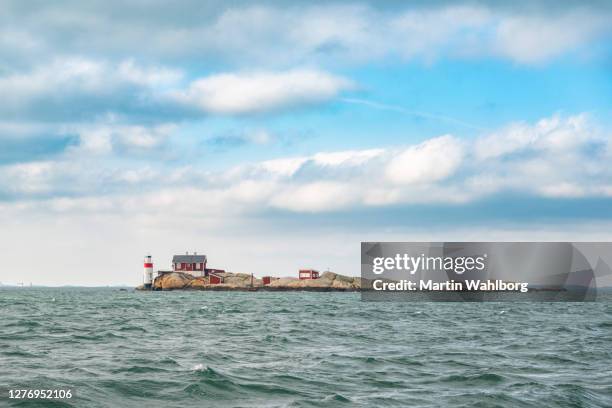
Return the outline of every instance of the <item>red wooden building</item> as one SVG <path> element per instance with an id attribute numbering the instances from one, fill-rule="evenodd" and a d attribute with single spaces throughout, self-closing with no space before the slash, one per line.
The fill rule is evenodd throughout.
<path id="1" fill-rule="evenodd" d="M 191 274 L 192 276 L 199 277 L 204 277 L 209 276 L 209 282 L 212 284 L 219 284 L 224 282 L 224 278 L 225 270 L 212 268 L 207 268 L 207 259 L 206 255 L 198 255 L 197 253 L 191 254 L 187 253 L 184 255 L 174 255 L 172 261 L 172 266 L 173 272 L 179 272 Z"/>
<path id="2" fill-rule="evenodd" d="M 206 255 L 197 255 L 197 252 L 190 256 L 187 252 L 185 255 L 174 255 L 172 261 L 173 272 L 183 272 L 188 273 L 195 276 L 206 276 L 206 267 L 207 259 Z"/>
<path id="3" fill-rule="evenodd" d="M 219 284 L 224 283 L 224 276 L 220 273 L 211 272 L 208 274 L 209 278 L 209 283 L 212 284 Z"/>
<path id="4" fill-rule="evenodd" d="M 209 276 L 209 283 L 212 284 L 219 284 L 224 283 L 224 278 L 225 270 L 219 269 L 207 268 L 205 271 L 205 276 Z"/>
<path id="5" fill-rule="evenodd" d="M 317 271 L 313 269 L 300 269 L 299 272 L 299 278 L 300 280 L 313 279 L 318 279 L 319 277 L 319 271 Z"/>

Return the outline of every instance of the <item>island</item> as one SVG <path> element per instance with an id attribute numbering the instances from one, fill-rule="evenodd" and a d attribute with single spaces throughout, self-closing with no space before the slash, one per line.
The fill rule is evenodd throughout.
<path id="1" fill-rule="evenodd" d="M 143 284 L 135 289 L 139 290 L 156 291 L 181 290 L 224 291 L 330 291 L 352 292 L 361 290 L 362 282 L 360 277 L 351 277 L 329 272 L 324 272 L 316 279 L 302 279 L 291 277 L 277 278 L 272 276 L 264 284 L 264 280 L 245 273 L 224 272 L 222 283 L 211 283 L 211 276 L 196 277 L 188 273 L 172 271 L 158 274 L 148 289 Z"/>

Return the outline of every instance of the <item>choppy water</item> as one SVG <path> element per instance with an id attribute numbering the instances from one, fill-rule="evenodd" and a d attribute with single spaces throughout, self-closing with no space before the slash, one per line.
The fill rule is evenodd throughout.
<path id="1" fill-rule="evenodd" d="M 364 303 L 356 293 L 121 292 L 116 289 L 0 289 L 0 385 L 12 388 L 38 388 L 73 387 L 77 398 L 62 406 L 95 407 L 254 407 L 337 407 L 341 406 L 404 407 L 491 407 L 612 407 L 612 298 L 593 303 Z M 0 405 L 35 406 L 31 403 L 8 401 L 5 388 Z"/>

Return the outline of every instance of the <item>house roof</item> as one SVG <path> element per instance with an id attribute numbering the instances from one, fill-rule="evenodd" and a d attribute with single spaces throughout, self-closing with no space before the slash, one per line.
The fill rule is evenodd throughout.
<path id="1" fill-rule="evenodd" d="M 205 263 L 207 260 L 206 255 L 174 255 L 172 261 L 172 263 Z"/>

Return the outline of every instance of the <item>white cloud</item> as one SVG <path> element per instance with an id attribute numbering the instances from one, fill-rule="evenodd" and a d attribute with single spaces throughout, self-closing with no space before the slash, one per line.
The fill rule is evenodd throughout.
<path id="1" fill-rule="evenodd" d="M 507 8 L 469 3 L 445 5 L 393 7 L 389 9 L 356 3 L 313 5 L 294 4 L 288 7 L 254 6 L 224 9 L 207 27 L 193 27 L 189 30 L 183 30 L 181 41 L 186 53 L 189 47 L 219 54 L 233 61 L 256 61 L 263 64 L 278 63 L 283 65 L 315 60 L 358 62 L 382 59 L 391 56 L 429 61 L 439 57 L 470 57 L 495 56 L 526 64 L 538 64 L 575 50 L 596 39 L 609 34 L 611 18 L 609 10 L 585 5 L 554 10 L 536 5 L 530 8 Z"/>
<path id="2" fill-rule="evenodd" d="M 512 124 L 501 132 L 496 133 L 480 138 L 476 143 L 474 147 L 475 155 L 480 159 L 489 159 L 506 155 L 525 148 L 534 143 L 537 139 L 537 135 L 529 125 L 525 124 Z"/>
<path id="3" fill-rule="evenodd" d="M 343 90 L 351 89 L 353 85 L 349 80 L 320 71 L 314 70 L 294 70 L 281 72 L 263 72 L 238 74 L 230 73 L 213 75 L 193 81 L 186 90 L 173 93 L 175 98 L 184 103 L 197 106 L 205 112 L 223 114 L 243 114 L 264 112 L 272 110 L 325 101 L 334 97 Z"/>
<path id="4" fill-rule="evenodd" d="M 585 191 L 583 187 L 572 183 L 562 182 L 561 183 L 555 184 L 546 185 L 541 188 L 540 191 L 544 196 L 551 197 L 557 197 L 576 198 L 585 196 Z"/>
<path id="5" fill-rule="evenodd" d="M 356 186 L 332 181 L 318 181 L 294 186 L 289 184 L 284 186 L 280 191 L 271 198 L 270 203 L 273 207 L 298 212 L 322 212 L 338 210 L 354 204 L 355 200 L 360 196 L 354 191 Z"/>
<path id="6" fill-rule="evenodd" d="M 356 150 L 335 152 L 324 152 L 318 153 L 312 156 L 312 160 L 317 164 L 323 166 L 359 166 L 373 159 L 382 155 L 385 151 L 384 149 L 367 149 L 369 150 L 354 151 Z"/>
<path id="7" fill-rule="evenodd" d="M 293 175 L 308 159 L 307 157 L 298 157 L 296 158 L 284 158 L 265 161 L 261 162 L 257 167 L 273 176 L 280 176 L 289 177 Z"/>
<path id="8" fill-rule="evenodd" d="M 566 51 L 576 49 L 608 31 L 612 21 L 609 14 L 597 14 L 583 10 L 571 11 L 557 15 L 535 16 L 524 15 L 509 16 L 501 20 L 497 27 L 493 48 L 500 55 L 521 63 L 531 64 L 544 62 L 562 54 Z"/>
<path id="9" fill-rule="evenodd" d="M 43 209 L 49 207 L 40 194 L 62 198 L 61 205 L 50 208 L 89 208 L 101 189 L 108 192 L 101 207 L 129 213 L 136 211 L 141 214 L 162 212 L 209 217 L 257 213 L 271 209 L 280 209 L 295 212 L 323 212 L 362 207 L 432 203 L 463 204 L 502 192 L 519 192 L 537 197 L 610 197 L 612 173 L 608 153 L 612 136 L 598 130 L 585 115 L 565 116 L 555 115 L 532 124 L 514 124 L 494 133 L 470 140 L 462 140 L 450 135 L 433 138 L 416 145 L 332 152 L 321 152 L 305 156 L 272 160 L 243 165 L 216 172 L 188 166 L 174 169 L 152 168 L 135 163 L 118 169 L 98 168 L 90 165 L 93 152 L 81 151 L 56 162 L 39 162 L 0 166 L 0 193 L 19 195 L 21 201 Z M 130 128 L 112 128 L 92 132 L 92 144 L 100 134 L 113 138 L 114 132 L 135 132 Z M 136 140 L 143 136 L 148 145 L 148 130 L 136 129 Z M 86 200 L 87 205 L 79 206 L 79 200 Z M 72 199 L 76 204 L 72 207 L 67 205 Z"/>
<path id="10" fill-rule="evenodd" d="M 54 179 L 64 166 L 63 164 L 51 161 L 39 161 L 37 162 L 13 164 L 4 166 L 0 168 L 0 183 L 4 191 L 9 194 L 18 194 L 35 195 L 41 193 L 52 193 L 57 189 L 58 185 L 53 183 Z"/>
<path id="11" fill-rule="evenodd" d="M 105 128 L 94 128 L 94 129 L 82 131 L 79 136 L 80 140 L 79 146 L 72 149 L 97 154 L 107 154 L 112 152 L 112 134 Z"/>
<path id="12" fill-rule="evenodd" d="M 453 56 L 464 55 L 470 55 L 483 52 L 482 43 L 486 41 L 484 30 L 490 26 L 495 14 L 485 7 L 458 5 L 445 7 L 400 12 L 398 16 L 389 18 L 389 30 L 384 36 L 393 38 L 393 51 L 407 58 L 421 57 L 427 60 L 446 54 Z"/>
<path id="13" fill-rule="evenodd" d="M 121 62 L 117 68 L 118 76 L 128 81 L 152 87 L 162 88 L 168 86 L 176 86 L 183 78 L 183 72 L 179 70 L 166 67 L 145 67 L 137 65 L 133 60 L 128 60 Z"/>
<path id="14" fill-rule="evenodd" d="M 164 97 L 167 90 L 179 87 L 183 73 L 179 70 L 163 67 L 139 66 L 131 60 L 118 62 L 80 57 L 55 58 L 52 62 L 34 66 L 28 70 L 23 69 L 0 76 L 0 92 L 4 99 L 0 109 L 0 117 L 6 117 L 12 120 L 19 118 L 29 121 L 37 121 L 51 123 L 72 123 L 85 119 L 90 120 L 114 113 L 130 118 L 139 114 L 148 113 L 149 117 L 159 116 L 172 108 Z"/>
<path id="15" fill-rule="evenodd" d="M 64 130 L 69 133 L 74 133 L 79 135 L 79 144 L 68 148 L 67 155 L 90 154 L 98 155 L 111 153 L 115 151 L 125 149 L 134 151 L 139 150 L 146 151 L 161 146 L 171 135 L 178 127 L 173 124 L 163 124 L 150 126 L 130 125 L 115 123 L 111 120 L 93 124 L 68 126 Z"/>
<path id="16" fill-rule="evenodd" d="M 27 7 L 5 7 L 0 17 L 2 24 L 0 39 L 5 60 L 34 65 L 61 55 L 94 55 L 112 58 L 129 55 L 137 61 L 160 61 L 172 66 L 174 61 L 216 61 L 235 64 L 242 68 L 252 68 L 253 64 L 270 69 L 314 63 L 318 65 L 382 60 L 389 57 L 414 58 L 426 61 L 442 57 L 499 57 L 523 64 L 540 64 L 595 43 L 609 35 L 612 18 L 610 7 L 602 3 L 564 3 L 551 6 L 549 2 L 535 2 L 527 7 L 470 2 L 406 4 L 387 7 L 376 2 L 309 3 L 305 2 L 230 5 L 223 3 L 189 6 L 189 15 L 177 14 L 177 9 L 165 10 L 168 5 L 160 5 L 154 10 L 144 4 L 133 6 L 130 12 L 121 4 L 110 1 L 94 5 L 65 7 L 61 10 L 51 5 L 38 4 L 36 13 L 30 13 Z M 164 72 L 139 76 L 145 80 L 157 80 L 168 77 Z M 137 73 L 129 67 L 123 67 L 124 71 Z M 79 30 L 79 36 L 73 35 L 74 29 Z"/>
<path id="17" fill-rule="evenodd" d="M 460 141 L 450 135 L 447 135 L 428 140 L 416 146 L 409 147 L 395 156 L 389 163 L 386 168 L 385 173 L 388 179 L 397 184 L 427 184 L 441 180 L 453 174 L 459 167 L 463 158 L 463 149 Z"/>
<path id="18" fill-rule="evenodd" d="M 538 224 L 514 219 L 506 224 L 496 218 L 485 227 L 474 225 L 464 230 L 450 222 L 428 223 L 426 228 L 398 219 L 389 220 L 384 210 L 369 218 L 350 219 L 350 227 L 340 221 L 362 208 L 400 207 L 412 204 L 441 204 L 458 207 L 498 193 L 518 192 L 527 197 L 566 198 L 612 197 L 612 170 L 609 165 L 612 135 L 595 131 L 585 115 L 565 117 L 558 115 L 537 122 L 512 125 L 480 139 L 458 141 L 454 136 L 441 136 L 416 145 L 320 153 L 243 165 L 224 171 L 214 172 L 187 166 L 170 169 L 132 163 L 128 166 L 97 166 L 90 151 L 52 161 L 0 166 L 0 194 L 14 197 L 9 201 L 0 201 L 0 221 L 7 268 L 0 271 L 2 283 L 27 279 L 40 284 L 79 284 L 140 283 L 141 254 L 153 252 L 156 266 L 163 269 L 172 252 L 188 250 L 206 251 L 214 265 L 236 271 L 253 272 L 258 275 L 291 275 L 303 264 L 353 275 L 359 241 L 409 239 L 430 241 L 459 239 L 526 240 L 610 239 L 610 223 Z M 46 269 L 22 267 L 23 254 L 33 249 L 47 260 Z M 387 169 L 396 166 L 409 174 L 398 183 L 387 178 Z M 510 131 L 510 146 L 489 155 L 478 153 L 476 146 L 507 145 Z M 83 259 L 99 259 L 86 276 L 78 272 Z M 334 217 L 315 218 L 317 213 L 341 212 L 337 225 Z M 278 210 L 307 216 L 278 217 L 281 227 L 276 224 Z M 518 135 L 519 130 L 530 134 L 529 138 Z M 391 163 L 403 156 L 407 162 Z M 449 157 L 452 165 L 442 161 Z"/>
<path id="19" fill-rule="evenodd" d="M 197 111 L 207 114 L 234 114 L 238 115 L 258 113 L 326 102 L 344 91 L 352 89 L 356 86 L 348 79 L 316 69 L 297 69 L 280 71 L 237 73 L 226 72 L 196 79 L 184 85 L 184 73 L 180 70 L 167 67 L 138 65 L 132 59 L 116 62 L 84 58 L 57 58 L 52 63 L 26 71 L 0 76 L 0 92 L 6 100 L 0 107 L 0 116 L 13 117 L 22 116 L 31 120 L 38 117 L 58 123 L 68 123 L 81 120 L 85 117 L 94 120 L 110 115 L 123 117 L 128 120 L 143 117 L 154 119 L 164 115 L 171 115 L 172 119 L 192 118 Z M 261 132 L 247 135 L 258 143 L 266 143 L 270 136 Z"/>
<path id="20" fill-rule="evenodd" d="M 0 90 L 14 98 L 20 96 L 26 97 L 43 95 L 62 92 L 66 92 L 68 88 L 82 92 L 90 92 L 103 93 L 122 85 L 131 84 L 147 85 L 152 87 L 167 84 L 176 84 L 183 77 L 181 71 L 164 67 L 150 67 L 138 66 L 131 59 L 114 64 L 108 61 L 81 57 L 70 57 L 66 58 L 56 58 L 49 64 L 41 65 L 27 71 L 0 76 Z"/>
<path id="21" fill-rule="evenodd" d="M 291 177 L 304 165 L 310 162 L 321 168 L 354 167 L 358 167 L 365 164 L 369 161 L 385 154 L 386 149 L 368 149 L 364 150 L 354 150 L 331 152 L 322 152 L 316 153 L 311 156 L 284 158 L 264 161 L 253 166 L 246 166 L 252 168 L 253 173 L 259 174 L 261 170 L 269 176 L 278 177 Z"/>
<path id="22" fill-rule="evenodd" d="M 499 131 L 483 137 L 477 140 L 474 147 L 475 155 L 480 159 L 490 159 L 527 150 L 571 151 L 591 142 L 599 141 L 595 128 L 589 123 L 587 114 L 564 117 L 558 114 L 548 118 L 543 118 L 533 125 L 526 123 L 514 123 Z"/>
<path id="23" fill-rule="evenodd" d="M 29 72 L 16 73 L 0 77 L 0 92 L 7 97 L 6 104 L 3 109 L 28 102 L 30 98 L 54 93 L 68 86 L 76 86 L 84 90 L 100 86 L 104 70 L 101 64 L 81 59 L 69 59 L 55 62 L 47 66 L 36 68 Z"/>

